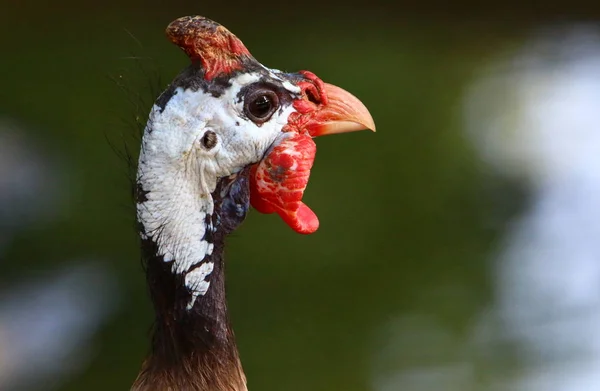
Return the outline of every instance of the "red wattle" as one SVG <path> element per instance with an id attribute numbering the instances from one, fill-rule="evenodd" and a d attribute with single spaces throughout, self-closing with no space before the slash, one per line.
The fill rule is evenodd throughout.
<path id="1" fill-rule="evenodd" d="M 265 214 L 276 213 L 293 229 L 298 233 L 307 234 L 315 232 L 319 225 L 318 217 L 301 201 L 308 182 L 311 168 L 313 164 L 316 152 L 316 145 L 310 136 L 305 134 L 295 134 L 280 143 L 260 162 L 252 168 L 250 179 L 251 201 L 252 206 L 260 212 Z"/>
<path id="2" fill-rule="evenodd" d="M 278 210 L 279 216 L 293 229 L 298 233 L 303 234 L 310 234 L 315 232 L 319 226 L 319 221 L 316 215 L 307 205 L 300 201 L 298 207 L 294 212 Z"/>

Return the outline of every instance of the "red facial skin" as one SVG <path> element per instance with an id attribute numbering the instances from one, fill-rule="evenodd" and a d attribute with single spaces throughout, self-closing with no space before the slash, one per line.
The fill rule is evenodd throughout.
<path id="1" fill-rule="evenodd" d="M 310 135 L 297 133 L 284 140 L 278 145 L 260 162 L 253 166 L 250 176 L 251 203 L 253 207 L 263 214 L 276 213 L 295 231 L 302 234 L 309 234 L 315 232 L 320 224 L 314 212 L 302 202 L 303 193 L 308 183 L 310 172 L 316 153 L 316 145 Z"/>
<path id="2" fill-rule="evenodd" d="M 300 71 L 305 79 L 298 83 L 303 95 L 292 103 L 296 111 L 288 116 L 288 122 L 281 131 L 293 135 L 285 139 L 278 145 L 260 162 L 253 168 L 251 182 L 251 205 L 263 213 L 278 213 L 287 224 L 298 233 L 309 234 L 317 230 L 319 222 L 316 216 L 301 200 L 309 179 L 316 152 L 316 146 L 311 137 L 357 130 L 366 128 L 376 129 L 367 108 L 354 96 L 338 87 L 325 83 L 310 71 Z"/>
<path id="3" fill-rule="evenodd" d="M 319 226 L 319 221 L 315 213 L 301 201 L 307 185 L 316 153 L 316 145 L 312 139 L 311 125 L 314 121 L 315 114 L 319 112 L 319 107 L 328 103 L 323 81 L 309 71 L 301 71 L 307 80 L 299 82 L 303 97 L 293 102 L 293 106 L 297 111 L 291 114 L 288 119 L 288 123 L 282 131 L 295 133 L 279 144 L 260 162 L 252 168 L 250 185 L 252 206 L 260 212 L 265 214 L 276 213 L 295 231 L 302 234 L 309 234 L 315 232 Z"/>
<path id="4" fill-rule="evenodd" d="M 314 128 L 318 119 L 315 115 L 319 112 L 319 108 L 328 104 L 328 100 L 323 81 L 313 73 L 308 71 L 302 71 L 298 72 L 308 79 L 297 84 L 301 88 L 303 98 L 293 101 L 293 107 L 297 110 L 288 117 L 288 124 L 284 127 L 283 131 L 294 131 L 300 133 L 307 133 L 314 137 L 316 136 Z"/>

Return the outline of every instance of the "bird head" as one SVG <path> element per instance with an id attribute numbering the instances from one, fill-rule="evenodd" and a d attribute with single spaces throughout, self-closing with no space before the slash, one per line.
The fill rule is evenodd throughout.
<path id="1" fill-rule="evenodd" d="M 177 19 L 168 26 L 166 32 L 169 39 L 186 53 L 191 63 L 158 99 L 153 108 L 143 141 L 144 160 L 154 165 L 168 165 L 181 175 L 186 175 L 199 186 L 200 194 L 212 194 L 220 178 L 235 175 L 250 166 L 250 202 L 259 211 L 265 213 L 278 213 L 289 226 L 301 233 L 312 233 L 318 228 L 318 221 L 314 213 L 301 202 L 305 190 L 316 151 L 312 137 L 368 129 L 375 130 L 373 119 L 364 105 L 350 93 L 336 86 L 325 83 L 313 73 L 306 71 L 287 73 L 265 67 L 256 60 L 240 40 L 224 27 L 204 17 L 194 16 Z"/>

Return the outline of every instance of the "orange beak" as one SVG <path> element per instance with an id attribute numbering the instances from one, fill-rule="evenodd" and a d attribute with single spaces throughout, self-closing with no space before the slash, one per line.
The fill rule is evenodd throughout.
<path id="1" fill-rule="evenodd" d="M 323 83 L 324 91 L 327 98 L 321 107 L 316 110 L 310 121 L 306 124 L 306 128 L 311 136 L 315 137 L 319 136 L 342 133 L 357 131 L 366 129 L 376 131 L 375 123 L 369 111 L 361 101 L 349 92 L 341 88 L 331 84 Z"/>

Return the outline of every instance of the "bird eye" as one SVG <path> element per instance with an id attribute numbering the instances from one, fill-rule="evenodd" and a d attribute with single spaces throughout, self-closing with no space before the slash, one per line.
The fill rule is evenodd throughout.
<path id="1" fill-rule="evenodd" d="M 261 88 L 250 92 L 249 92 L 244 99 L 245 103 L 244 108 L 245 115 L 256 124 L 261 124 L 267 121 L 272 115 L 278 107 L 279 103 L 278 95 L 273 91 L 265 88 Z"/>

